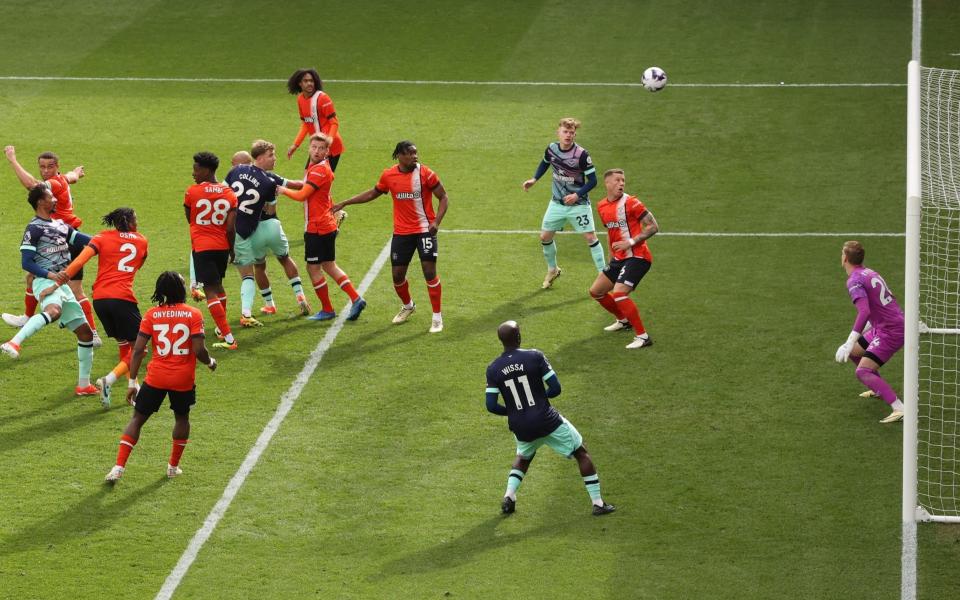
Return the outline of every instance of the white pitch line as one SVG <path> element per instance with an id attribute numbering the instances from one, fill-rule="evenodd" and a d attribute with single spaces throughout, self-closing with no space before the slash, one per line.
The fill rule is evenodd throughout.
<path id="1" fill-rule="evenodd" d="M 430 85 L 459 86 L 528 86 L 551 87 L 596 87 L 641 88 L 642 84 L 638 82 L 557 82 L 535 81 L 470 81 L 448 80 L 404 80 L 382 79 L 324 79 L 329 83 L 352 84 Z M 167 77 L 117 77 L 75 76 L 9 76 L 0 76 L 0 81 L 68 81 L 131 82 L 211 83 L 267 83 L 271 84 L 286 83 L 287 79 L 259 78 L 189 78 Z M 861 83 L 847 82 L 825 83 L 798 83 L 768 82 L 752 83 L 730 82 L 728 83 L 671 83 L 669 87 L 694 88 L 862 88 L 905 87 L 906 83 Z"/>
<path id="2" fill-rule="evenodd" d="M 310 355 L 303 368 L 283 396 L 275 414 L 264 428 L 253 447 L 249 451 L 243 462 L 229 482 L 221 497 L 207 516 L 203 524 L 193 537 L 156 596 L 156 600 L 169 600 L 181 582 L 202 548 L 228 509 L 234 498 L 290 411 L 326 352 L 331 346 L 344 325 L 348 312 L 345 308 Z M 357 290 L 361 296 L 370 286 L 386 262 L 390 252 L 390 242 L 388 241 L 361 282 Z"/>
<path id="3" fill-rule="evenodd" d="M 891 232 L 754 232 L 657 232 L 656 237 L 702 237 L 706 238 L 717 237 L 745 238 L 820 237 L 845 237 L 849 238 L 864 237 L 904 237 L 905 233 Z M 492 230 L 470 229 L 442 229 L 441 234 L 513 234 L 538 235 L 540 230 Z M 581 235 L 576 231 L 559 231 L 560 235 Z M 605 231 L 596 231 L 597 235 L 606 235 Z"/>

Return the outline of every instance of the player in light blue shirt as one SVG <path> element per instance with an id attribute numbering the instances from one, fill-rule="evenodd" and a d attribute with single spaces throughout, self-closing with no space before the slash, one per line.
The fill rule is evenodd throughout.
<path id="1" fill-rule="evenodd" d="M 604 252 L 595 232 L 592 210 L 588 194 L 597 184 L 596 171 L 589 153 L 574 142 L 580 122 L 573 118 L 565 118 L 560 120 L 557 132 L 558 140 L 548 146 L 533 178 L 526 180 L 522 185 L 524 192 L 531 187 L 552 167 L 552 196 L 542 222 L 540 238 L 547 267 L 547 271 L 542 287 L 548 289 L 562 272 L 557 263 L 557 248 L 554 239 L 556 232 L 562 230 L 566 224 L 570 224 L 574 230 L 582 234 L 587 242 L 597 270 L 602 271 L 605 266 Z"/>

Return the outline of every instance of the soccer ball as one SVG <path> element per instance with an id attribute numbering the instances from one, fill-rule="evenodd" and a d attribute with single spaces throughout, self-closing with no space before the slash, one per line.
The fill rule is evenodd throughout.
<path id="1" fill-rule="evenodd" d="M 650 92 L 657 92 L 664 88 L 667 83 L 667 75 L 663 70 L 658 67 L 650 67 L 645 70 L 642 76 L 641 81 L 642 85 Z"/>

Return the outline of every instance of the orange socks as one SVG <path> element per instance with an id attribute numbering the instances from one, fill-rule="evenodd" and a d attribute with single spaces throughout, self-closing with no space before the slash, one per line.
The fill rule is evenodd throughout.
<path id="1" fill-rule="evenodd" d="M 428 292 L 433 311 L 435 314 L 441 312 L 441 301 L 442 289 L 439 278 L 438 276 L 427 282 Z"/>
<path id="2" fill-rule="evenodd" d="M 321 302 L 323 312 L 335 312 L 329 297 L 329 293 L 326 280 L 323 276 L 318 280 L 313 282 L 314 291 Z"/>
<path id="3" fill-rule="evenodd" d="M 616 302 L 616 306 L 620 311 L 624 318 L 628 319 L 637 336 L 646 333 L 638 310 L 635 304 L 627 294 L 614 292 L 610 294 Z"/>
<path id="4" fill-rule="evenodd" d="M 137 440 L 125 434 L 123 434 L 119 443 L 116 464 L 121 467 L 125 467 L 127 461 L 129 456 L 137 442 Z"/>

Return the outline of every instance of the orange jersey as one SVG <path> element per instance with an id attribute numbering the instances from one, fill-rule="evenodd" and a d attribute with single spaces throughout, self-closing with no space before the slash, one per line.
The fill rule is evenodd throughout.
<path id="1" fill-rule="evenodd" d="M 93 300 L 104 299 L 118 299 L 136 303 L 137 300 L 133 292 L 133 281 L 137 271 L 142 267 L 147 256 L 147 238 L 136 232 L 121 232 L 110 228 L 94 236 L 88 245 L 99 255 L 97 275 L 92 288 Z"/>
<path id="2" fill-rule="evenodd" d="M 153 348 L 153 355 L 147 367 L 146 383 L 155 388 L 178 391 L 188 391 L 193 389 L 195 381 L 196 355 L 193 351 L 192 338 L 205 335 L 202 315 L 199 309 L 185 304 L 155 306 L 148 310 L 141 321 L 139 334 L 150 338 Z"/>
<path id="3" fill-rule="evenodd" d="M 382 193 L 390 192 L 393 198 L 394 234 L 401 235 L 426 233 L 435 216 L 432 204 L 432 190 L 440 184 L 438 177 L 431 169 L 418 163 L 412 172 L 401 172 L 398 164 L 384 171 L 375 187 Z"/>
<path id="4" fill-rule="evenodd" d="M 307 197 L 304 203 L 305 231 L 317 234 L 326 234 L 337 230 L 336 222 L 330 211 L 333 202 L 329 192 L 334 178 L 334 174 L 326 160 L 310 166 L 305 177 L 305 185 L 313 187 L 314 191 Z"/>
<path id="5" fill-rule="evenodd" d="M 615 251 L 612 246 L 615 242 L 622 240 L 626 241 L 640 234 L 642 230 L 641 221 L 648 211 L 642 202 L 635 197 L 623 194 L 619 200 L 611 201 L 605 198 L 598 203 L 597 208 L 600 219 L 608 230 L 608 241 L 612 258 L 617 261 L 632 257 L 642 258 L 652 263 L 652 256 L 645 241 L 625 251 Z"/>
<path id="6" fill-rule="evenodd" d="M 311 97 L 304 97 L 303 93 L 297 94 L 298 109 L 301 120 L 310 128 L 310 135 L 329 132 L 331 119 L 336 118 L 336 111 L 332 99 L 325 92 L 317 90 Z M 332 141 L 329 151 L 329 156 L 339 156 L 344 149 L 341 137 L 338 130 Z"/>
<path id="7" fill-rule="evenodd" d="M 57 173 L 58 174 L 45 181 L 47 186 L 55 198 L 54 217 L 63 221 L 75 229 L 79 229 L 82 223 L 82 219 L 75 215 L 72 196 L 69 183 L 63 174 Z"/>
<path id="8" fill-rule="evenodd" d="M 205 183 L 190 186 L 185 192 L 184 205 L 190 212 L 190 232 L 192 249 L 196 252 L 215 250 L 227 250 L 231 247 L 227 237 L 226 220 L 230 211 L 236 210 L 238 202 L 236 196 L 229 186 L 217 183 Z"/>

